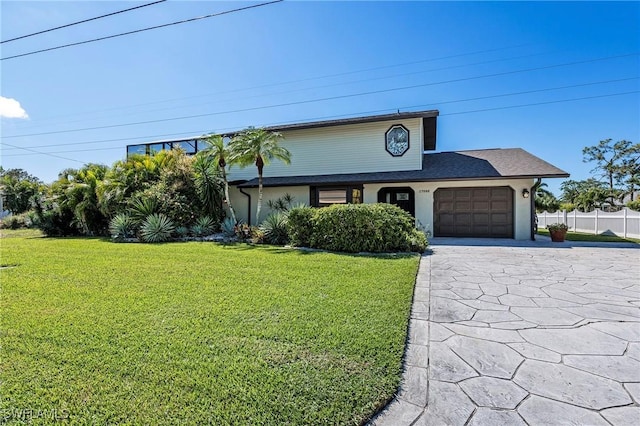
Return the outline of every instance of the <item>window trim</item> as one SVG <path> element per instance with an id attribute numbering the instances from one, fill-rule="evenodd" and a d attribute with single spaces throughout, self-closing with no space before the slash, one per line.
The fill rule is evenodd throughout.
<path id="1" fill-rule="evenodd" d="M 310 203 L 312 207 L 326 207 L 332 204 L 326 204 L 320 205 L 319 199 L 320 191 L 345 191 L 346 195 L 346 204 L 353 204 L 353 190 L 355 189 L 360 191 L 360 203 L 364 203 L 364 197 L 363 184 L 351 184 L 347 185 L 326 185 L 310 186 Z M 335 203 L 338 204 L 343 204 L 341 203 Z"/>

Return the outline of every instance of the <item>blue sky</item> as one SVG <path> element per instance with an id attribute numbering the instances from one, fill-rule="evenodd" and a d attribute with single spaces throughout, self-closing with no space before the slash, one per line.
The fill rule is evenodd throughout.
<path id="1" fill-rule="evenodd" d="M 6 117 L 23 113 L 12 102 L 3 100 L 1 163 L 4 168 L 22 168 L 50 183 L 63 169 L 89 162 L 108 164 L 124 157 L 126 144 L 282 123 L 425 109 L 439 109 L 438 151 L 508 147 L 521 147 L 570 173 L 573 179 L 588 179 L 592 165 L 582 163 L 582 149 L 606 138 L 640 141 L 640 2 L 324 2 L 286 1 L 276 4 L 123 37 L 1 61 L 1 97 L 16 100 L 28 118 Z M 29 38 L 0 44 L 2 58 L 27 52 L 232 9 L 257 3 L 171 0 L 153 6 Z M 1 1 L 1 39 L 3 40 L 138 5 L 145 2 Z M 557 195 L 561 180 L 546 181 Z M 196 118 L 175 118 L 207 114 Z"/>

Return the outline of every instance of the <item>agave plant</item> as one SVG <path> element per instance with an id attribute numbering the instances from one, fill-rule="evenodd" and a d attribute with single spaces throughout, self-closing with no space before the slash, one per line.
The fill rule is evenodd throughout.
<path id="1" fill-rule="evenodd" d="M 191 228 L 191 234 L 197 237 L 201 237 L 205 235 L 206 234 L 205 229 L 204 227 L 198 224 L 194 224 Z"/>
<path id="2" fill-rule="evenodd" d="M 198 227 L 202 228 L 202 235 L 206 235 L 210 234 L 214 232 L 216 227 L 216 223 L 211 217 L 207 216 L 203 216 L 203 217 L 198 218 L 194 226 L 198 226 Z M 192 229 L 193 231 L 193 226 Z"/>
<path id="3" fill-rule="evenodd" d="M 287 218 L 286 214 L 276 212 L 269 215 L 263 222 L 260 228 L 264 233 L 264 239 L 267 243 L 277 245 L 283 245 L 289 243 L 289 237 L 287 227 Z"/>
<path id="4" fill-rule="evenodd" d="M 236 224 L 235 222 L 232 218 L 228 217 L 230 218 L 225 218 L 221 225 L 222 232 L 223 232 L 226 237 L 232 237 L 235 235 L 236 231 Z"/>
<path id="5" fill-rule="evenodd" d="M 189 235 L 189 228 L 185 226 L 179 226 L 175 228 L 175 233 L 178 237 L 183 238 Z"/>
<path id="6" fill-rule="evenodd" d="M 127 238 L 131 238 L 135 236 L 136 226 L 136 221 L 129 215 L 125 213 L 120 213 L 112 218 L 109 225 L 110 234 L 114 240 L 121 240 Z"/>
<path id="7" fill-rule="evenodd" d="M 140 232 L 141 238 L 143 242 L 154 243 L 166 241 L 170 239 L 171 235 L 175 228 L 173 222 L 165 215 L 161 213 L 155 213 L 148 216 L 142 223 Z"/>
<path id="8" fill-rule="evenodd" d="M 156 198 L 134 198 L 131 203 L 130 213 L 134 220 L 141 222 L 147 218 L 151 215 L 157 212 L 158 208 L 158 204 Z"/>

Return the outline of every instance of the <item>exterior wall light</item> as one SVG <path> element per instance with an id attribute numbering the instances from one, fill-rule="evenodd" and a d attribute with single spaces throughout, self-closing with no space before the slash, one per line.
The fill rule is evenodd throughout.
<path id="1" fill-rule="evenodd" d="M 522 190 L 522 194 L 523 198 L 529 198 L 530 193 L 528 189 L 527 190 L 526 188 Z"/>

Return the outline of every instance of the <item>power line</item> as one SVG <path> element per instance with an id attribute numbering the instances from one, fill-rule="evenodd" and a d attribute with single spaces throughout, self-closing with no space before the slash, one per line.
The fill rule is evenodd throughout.
<path id="1" fill-rule="evenodd" d="M 53 31 L 60 29 L 65 28 L 99 19 L 131 11 L 153 5 L 167 1 L 165 0 L 159 0 L 154 2 L 145 4 L 130 8 L 91 18 L 56 27 L 25 35 L 2 41 L 0 41 L 0 44 L 18 40 Z"/>
<path id="2" fill-rule="evenodd" d="M 510 109 L 560 103 L 594 99 L 640 93 L 640 90 L 614 93 L 573 98 L 548 101 L 522 104 L 499 107 L 496 107 L 440 114 L 440 116 L 446 116 L 459 115 L 482 112 Z M 86 152 L 122 149 L 122 147 L 117 147 L 113 148 L 102 148 L 81 150 L 59 151 L 55 151 L 55 153 L 78 152 Z M 55 155 L 51 152 L 43 152 L 2 143 L 16 148 L 30 151 L 44 155 L 49 155 L 60 158 L 67 159 Z M 382 110 L 370 111 L 357 113 L 356 115 L 361 115 L 385 111 L 389 109 Z M 14 154 L 6 156 L 9 157 L 27 155 L 33 154 Z M 328 118 L 330 117 L 317 117 L 314 119 L 309 119 L 309 121 Z M 271 126 L 283 125 L 288 123 L 276 123 L 268 125 Z M 412 107 L 406 107 L 402 109 L 408 108 L 423 107 L 428 105 L 421 105 Z M 332 116 L 332 118 L 341 116 Z M 350 116 L 355 114 L 347 114 Z M 72 161 L 80 161 L 69 159 Z"/>
<path id="3" fill-rule="evenodd" d="M 497 98 L 544 92 L 597 85 L 627 81 L 640 79 L 640 77 L 626 77 L 624 78 L 601 81 L 582 83 L 571 85 L 559 86 L 515 92 L 484 96 L 437 102 L 426 104 L 400 107 L 405 110 L 448 104 L 458 103 Z M 190 134 L 203 133 L 206 131 L 183 131 L 185 132 L 155 135 L 149 135 L 134 137 L 78 142 L 41 145 L 32 146 L 32 148 L 44 148 L 62 146 L 84 145 L 120 141 L 140 139 L 149 139 L 162 136 L 168 136 Z M 359 114 L 369 114 L 387 110 L 379 110 L 377 111 L 368 111 Z M 322 119 L 335 118 L 335 116 L 329 117 L 321 117 Z M 25 155 L 23 154 L 12 154 L 5 156 Z M 5 145 L 1 141 L 0 145 Z M 223 129 L 226 130 L 233 130 L 231 129 Z"/>
<path id="4" fill-rule="evenodd" d="M 505 58 L 495 59 L 471 63 L 434 68 L 424 70 L 364 79 L 354 80 L 343 82 L 295 89 L 242 97 L 244 100 L 256 98 L 271 97 L 285 94 L 311 90 L 315 90 L 332 87 L 383 80 L 431 72 L 481 65 L 517 59 L 527 58 L 544 54 L 545 53 L 538 53 Z M 184 109 L 184 106 L 172 106 L 163 108 L 149 109 L 137 112 L 116 114 L 118 116 L 145 113 L 178 109 Z M 200 97 L 212 96 L 209 94 L 163 101 L 159 101 L 154 103 L 161 103 L 178 100 Z M 88 119 L 70 120 L 65 120 L 66 124 L 83 122 L 95 120 L 89 117 Z M 197 104 L 189 104 L 189 107 L 214 103 L 224 102 L 224 99 L 217 99 L 216 101 Z M 47 127 L 49 124 L 40 124 L 42 125 L 30 126 L 29 129 Z M 111 108 L 111 110 L 116 109 L 121 110 L 127 107 L 120 107 L 116 108 Z M 276 83 L 271 86 L 287 84 L 288 83 Z M 247 89 L 237 89 L 236 92 L 242 91 Z M 222 93 L 233 93 L 233 90 Z M 60 119 L 69 116 L 58 116 Z"/>
<path id="5" fill-rule="evenodd" d="M 225 90 L 217 92 L 176 98 L 171 98 L 155 101 L 129 105 L 125 106 L 121 105 L 115 107 L 84 112 L 77 114 L 71 114 L 52 116 L 41 120 L 50 120 L 97 113 L 116 110 L 128 109 L 143 106 L 164 103 L 228 94 L 277 86 L 289 85 L 302 82 L 332 78 L 352 74 L 357 74 L 366 72 L 417 64 L 480 54 L 517 48 L 525 45 L 508 46 L 492 49 L 468 52 L 454 55 L 450 55 L 432 58 L 427 58 L 415 61 L 388 65 L 324 75 L 276 83 L 272 83 L 261 85 L 236 89 Z M 428 70 L 402 74 L 365 80 L 358 80 L 360 82 L 417 74 L 423 72 L 429 72 L 470 66 L 530 57 L 542 55 L 556 52 L 545 52 L 478 62 L 438 68 L 433 68 Z M 300 90 L 308 90 L 332 86 L 316 86 Z M 288 93 L 290 92 L 279 92 L 275 94 Z M 338 84 L 351 84 L 351 82 Z"/>
<path id="6" fill-rule="evenodd" d="M 109 128 L 124 127 L 170 121 L 174 121 L 211 116 L 273 108 L 298 105 L 331 100 L 342 99 L 381 93 L 386 93 L 401 90 L 411 89 L 478 79 L 495 77 L 561 67 L 594 62 L 612 59 L 638 55 L 638 51 L 633 53 L 604 57 L 594 59 L 530 68 L 455 79 L 399 87 L 342 95 L 276 104 L 225 111 L 220 111 L 209 113 L 175 117 L 119 124 L 46 132 L 16 135 L 3 136 L 2 139 L 30 136 L 39 136 L 52 134 L 73 133 L 84 131 Z"/>
<path id="7" fill-rule="evenodd" d="M 620 96 L 631 94 L 640 93 L 640 89 L 635 91 L 621 92 L 610 94 L 597 95 L 591 96 L 565 99 L 541 102 L 515 105 L 482 109 L 440 114 L 442 116 L 458 115 L 508 109 L 551 104 L 577 101 L 609 97 Z M 65 159 L 78 162 L 85 164 L 80 161 L 54 155 L 52 153 L 42 152 L 31 150 L 39 154 L 47 155 Z M 94 149 L 74 151 L 63 151 L 66 152 L 97 151 L 117 149 L 123 149 L 121 148 L 105 148 L 103 149 Z M 28 150 L 30 149 L 17 147 L 17 148 Z M 362 115 L 366 113 L 358 113 Z M 381 111 L 388 111 L 386 110 L 378 110 Z M 14 147 L 14 145 L 9 145 Z"/>
<path id="8" fill-rule="evenodd" d="M 276 3 L 284 1 L 282 0 L 274 0 L 269 2 L 224 11 L 202 16 L 155 26 L 145 28 L 127 32 L 112 35 L 73 43 L 63 45 L 29 52 L 2 58 L 0 58 L 0 61 L 18 58 L 44 52 L 60 49 L 68 47 L 90 43 L 110 39 L 142 32 L 166 27 L 181 24 L 200 20 L 223 15 L 235 12 L 251 9 Z"/>
<path id="9" fill-rule="evenodd" d="M 636 90 L 634 91 L 622 92 L 610 94 L 598 95 L 583 97 L 559 100 L 541 102 L 524 104 L 507 106 L 465 111 L 460 112 L 446 113 L 440 115 L 445 116 L 466 114 L 473 113 L 491 111 L 525 107 L 567 102 L 583 100 L 602 98 L 607 97 L 619 96 L 637 93 L 640 93 L 640 90 Z"/>
<path id="10" fill-rule="evenodd" d="M 85 162 L 57 155 L 53 153 L 47 152 L 43 152 L 35 150 L 30 148 L 20 147 L 6 143 L 2 143 L 11 147 L 29 151 L 35 153 L 49 156 L 57 158 L 75 162 L 83 164 L 85 164 Z"/>

